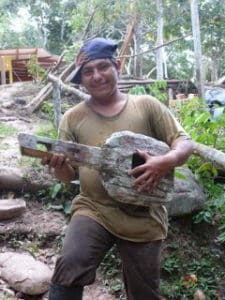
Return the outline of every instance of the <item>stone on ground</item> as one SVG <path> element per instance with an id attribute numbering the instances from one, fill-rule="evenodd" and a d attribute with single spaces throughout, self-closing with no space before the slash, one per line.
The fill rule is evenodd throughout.
<path id="1" fill-rule="evenodd" d="M 48 290 L 50 281 L 52 274 L 52 270 L 45 264 L 35 259 L 31 255 L 13 252 L 6 252 L 4 253 L 0 253 L 0 277 L 8 283 L 10 287 L 19 292 L 29 295 L 39 295 L 44 293 Z"/>
<path id="2" fill-rule="evenodd" d="M 0 220 L 4 220 L 9 219 L 20 216 L 25 211 L 26 207 L 26 202 L 22 199 L 1 199 L 0 202 Z"/>

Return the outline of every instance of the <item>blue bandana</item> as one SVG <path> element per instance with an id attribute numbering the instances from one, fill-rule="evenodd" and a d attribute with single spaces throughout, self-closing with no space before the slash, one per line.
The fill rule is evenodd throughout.
<path id="1" fill-rule="evenodd" d="M 92 60 L 104 58 L 115 59 L 115 52 L 118 46 L 118 45 L 109 40 L 107 40 L 103 38 L 96 38 L 84 43 L 84 44 L 81 48 L 77 56 L 76 63 L 76 67 L 74 71 L 72 73 L 70 77 L 72 83 L 80 84 L 81 82 L 80 74 L 83 66 L 84 66 L 84 64 Z"/>

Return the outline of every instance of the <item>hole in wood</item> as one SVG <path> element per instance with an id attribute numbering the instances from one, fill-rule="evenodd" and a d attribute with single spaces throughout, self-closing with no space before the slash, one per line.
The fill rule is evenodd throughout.
<path id="1" fill-rule="evenodd" d="M 132 157 L 132 169 L 145 163 L 145 160 L 141 157 L 140 156 L 138 153 L 134 153 Z M 135 178 L 139 177 L 141 174 L 142 173 L 138 173 L 134 175 Z"/>

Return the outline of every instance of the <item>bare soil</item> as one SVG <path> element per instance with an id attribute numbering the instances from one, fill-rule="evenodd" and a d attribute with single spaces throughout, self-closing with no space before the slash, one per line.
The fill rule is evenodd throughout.
<path id="1" fill-rule="evenodd" d="M 53 269 L 58 254 L 59 254 L 68 220 L 62 212 L 52 210 L 47 208 L 47 203 L 42 203 L 34 200 L 35 196 L 30 199 L 29 194 L 20 194 L 19 197 L 25 197 L 27 205 L 26 211 L 22 216 L 12 219 L 0 221 L 0 243 L 1 251 L 27 251 L 39 259 L 46 263 Z M 38 92 L 42 87 L 29 81 L 24 83 L 16 83 L 9 85 L 0 86 L 0 125 L 4 124 L 10 127 L 16 131 L 9 136 L 4 137 L 0 135 L 0 167 L 9 167 L 11 168 L 20 166 L 21 156 L 17 139 L 17 133 L 22 132 L 26 132 L 30 133 L 34 132 L 47 120 L 41 118 L 37 114 L 29 115 L 24 114 L 23 108 Z M 95 283 L 85 288 L 83 300 L 113 300 L 117 298 L 111 295 L 108 288 L 104 285 L 100 272 L 97 272 L 97 277 Z M 19 295 L 8 286 L 7 283 L 0 279 L 0 299 L 47 299 L 47 294 L 37 297 L 33 297 L 25 295 Z M 0 191 L 0 199 L 18 197 L 15 192 L 9 191 Z"/>

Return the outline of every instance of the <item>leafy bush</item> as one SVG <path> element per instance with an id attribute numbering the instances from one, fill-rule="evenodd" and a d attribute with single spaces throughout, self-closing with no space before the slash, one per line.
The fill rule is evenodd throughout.
<path id="1" fill-rule="evenodd" d="M 79 190 L 79 186 L 76 184 L 74 184 L 69 187 L 66 184 L 59 182 L 44 190 L 39 190 L 35 196 L 45 204 L 46 208 L 49 209 L 58 211 L 62 211 L 66 216 L 70 217 L 70 212 L 72 199 L 78 194 Z"/>
<path id="2" fill-rule="evenodd" d="M 36 80 L 42 80 L 46 79 L 47 73 L 45 69 L 41 67 L 37 60 L 37 55 L 32 55 L 31 54 L 30 59 L 27 64 L 27 69 L 29 74 Z"/>
<path id="3" fill-rule="evenodd" d="M 155 97 L 164 103 L 167 99 L 167 85 L 166 81 L 162 80 L 155 81 L 155 83 L 151 84 L 149 84 L 145 89 L 145 87 L 140 85 L 136 85 L 129 90 L 130 95 L 131 94 L 138 95 L 142 95 L 148 93 L 154 97 Z"/>
<path id="4" fill-rule="evenodd" d="M 147 89 L 151 95 L 155 97 L 162 102 L 165 103 L 168 97 L 167 92 L 167 82 L 163 80 L 157 80 L 154 84 L 150 85 L 148 85 Z"/>
<path id="5" fill-rule="evenodd" d="M 193 299 L 193 294 L 197 289 L 201 289 L 205 294 L 207 299 L 216 299 L 219 281 L 223 282 L 225 276 L 223 268 L 220 261 L 220 255 L 215 255 L 214 249 L 209 249 L 209 246 L 205 240 L 206 245 L 199 248 L 191 238 L 190 243 L 178 244 L 176 241 L 176 247 L 163 259 L 162 266 L 162 271 L 161 292 L 168 300 Z M 225 152 L 225 114 L 222 109 L 216 118 L 212 118 L 209 109 L 203 99 L 195 98 L 191 100 L 176 102 L 173 112 L 182 125 L 194 141 L 210 146 Z M 194 223 L 207 223 L 213 226 L 216 225 L 218 229 L 218 233 L 215 241 L 218 243 L 225 243 L 225 188 L 223 184 L 215 184 L 215 179 L 219 172 L 211 162 L 206 162 L 200 156 L 192 155 L 187 164 L 192 170 L 196 177 L 203 185 L 208 200 L 204 208 L 192 218 Z M 156 93 L 155 95 L 159 100 L 160 98 Z"/>

